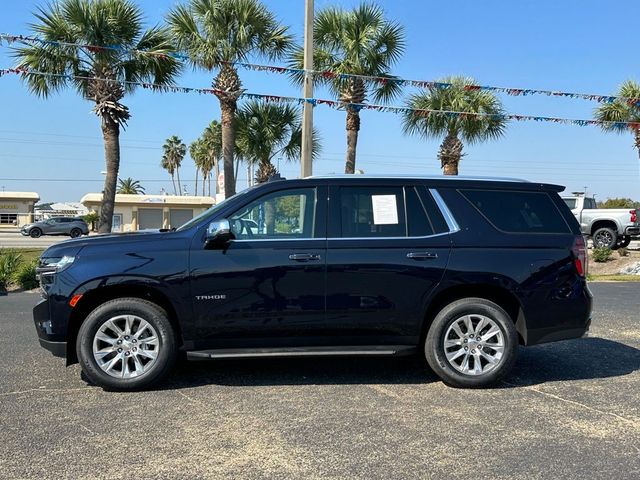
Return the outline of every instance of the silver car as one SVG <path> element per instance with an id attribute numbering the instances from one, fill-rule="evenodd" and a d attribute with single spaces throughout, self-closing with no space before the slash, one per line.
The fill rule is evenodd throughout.
<path id="1" fill-rule="evenodd" d="M 72 217 L 54 217 L 49 219 L 40 221 L 26 225 L 21 228 L 21 234 L 25 236 L 29 236 L 36 239 L 42 235 L 67 235 L 73 238 L 89 234 L 89 228 L 86 222 L 80 218 Z"/>

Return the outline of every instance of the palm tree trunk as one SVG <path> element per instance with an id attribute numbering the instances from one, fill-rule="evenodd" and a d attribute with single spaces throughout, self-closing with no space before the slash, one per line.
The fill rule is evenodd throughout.
<path id="1" fill-rule="evenodd" d="M 198 196 L 198 177 L 199 169 L 200 168 L 196 167 L 195 188 L 194 195 L 197 196 Z"/>
<path id="2" fill-rule="evenodd" d="M 346 127 L 347 135 L 347 145 L 345 169 L 345 174 L 351 174 L 355 173 L 356 153 L 358 134 L 360 127 L 360 121 L 359 112 L 351 107 L 347 107 Z"/>
<path id="3" fill-rule="evenodd" d="M 182 187 L 180 179 L 179 171 L 179 167 L 177 166 L 176 166 L 176 171 L 178 187 L 178 195 L 182 195 Z"/>
<path id="4" fill-rule="evenodd" d="M 110 233 L 112 228 L 112 223 L 114 208 L 116 191 L 120 160 L 119 131 L 119 124 L 106 115 L 102 120 L 102 125 L 105 153 L 106 173 L 99 223 L 99 233 Z"/>
<path id="5" fill-rule="evenodd" d="M 171 173 L 172 183 L 174 190 L 174 195 L 177 195 L 175 180 L 174 173 Z"/>
<path id="6" fill-rule="evenodd" d="M 219 192 L 218 183 L 219 173 L 219 162 L 215 162 L 215 193 L 217 194 L 222 192 Z M 209 193 L 211 193 L 211 185 L 210 176 L 209 179 Z"/>
<path id="7" fill-rule="evenodd" d="M 220 99 L 221 107 L 222 141 L 223 157 L 224 187 L 224 191 L 225 199 L 235 194 L 234 169 L 235 128 L 234 123 L 235 113 L 237 109 L 237 105 L 236 100 L 226 99 Z"/>
<path id="8" fill-rule="evenodd" d="M 458 175 L 458 168 L 462 156 L 463 144 L 457 136 L 457 133 L 451 132 L 446 136 L 441 145 L 439 153 L 439 157 L 444 175 Z"/>
<path id="9" fill-rule="evenodd" d="M 634 133 L 635 146 L 638 151 L 639 157 L 640 155 L 640 129 L 635 128 Z"/>

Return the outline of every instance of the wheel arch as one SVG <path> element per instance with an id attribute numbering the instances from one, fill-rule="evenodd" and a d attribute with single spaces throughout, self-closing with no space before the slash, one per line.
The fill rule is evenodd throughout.
<path id="1" fill-rule="evenodd" d="M 619 229 L 619 225 L 613 220 L 609 219 L 601 219 L 593 222 L 591 226 L 591 230 L 590 234 L 593 235 L 598 229 L 603 228 L 611 228 L 617 233 Z"/>
<path id="2" fill-rule="evenodd" d="M 110 300 L 121 298 L 138 298 L 151 301 L 166 311 L 170 322 L 176 334 L 176 341 L 179 348 L 182 344 L 182 333 L 178 319 L 178 314 L 175 307 L 167 295 L 155 286 L 126 283 L 98 287 L 85 291 L 80 299 L 73 309 L 69 318 L 67 334 L 67 366 L 78 362 L 76 348 L 77 335 L 82 324 L 89 314 L 100 305 Z"/>
<path id="3" fill-rule="evenodd" d="M 477 283 L 478 284 L 462 284 L 449 287 L 438 292 L 430 301 L 426 311 L 424 317 L 421 335 L 421 343 L 423 342 L 432 323 L 437 314 L 447 305 L 457 300 L 473 297 L 482 298 L 491 301 L 495 303 L 505 310 L 514 323 L 519 339 L 519 344 L 526 344 L 526 322 L 521 303 L 515 294 L 508 289 L 497 285 Z"/>

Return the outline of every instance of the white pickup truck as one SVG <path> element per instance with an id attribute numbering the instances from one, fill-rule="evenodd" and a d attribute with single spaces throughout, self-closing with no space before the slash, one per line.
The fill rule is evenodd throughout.
<path id="1" fill-rule="evenodd" d="M 591 237 L 595 248 L 604 247 L 615 249 L 628 246 L 632 237 L 640 235 L 640 209 L 598 209 L 595 199 L 581 195 L 563 197 L 563 199 L 579 222 L 583 234 Z"/>

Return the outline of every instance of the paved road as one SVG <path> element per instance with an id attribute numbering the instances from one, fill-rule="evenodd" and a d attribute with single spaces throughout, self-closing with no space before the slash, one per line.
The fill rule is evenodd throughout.
<path id="1" fill-rule="evenodd" d="M 21 235 L 19 232 L 4 232 L 0 231 L 0 248 L 22 248 L 43 249 L 55 244 L 69 239 L 71 237 L 65 236 L 44 236 L 37 238 L 33 238 Z"/>
<path id="2" fill-rule="evenodd" d="M 58 479 L 63 478 L 390 478 L 528 478 L 640 478 L 640 332 L 638 304 L 640 284 L 596 284 L 592 284 L 596 297 L 594 324 L 590 338 L 522 349 L 515 371 L 499 388 L 474 392 L 445 387 L 417 359 L 283 360 L 222 361 L 181 365 L 159 391 L 134 393 L 110 393 L 84 383 L 77 366 L 67 367 L 38 346 L 29 311 L 38 298 L 33 294 L 15 294 L 0 298 L 0 478 Z"/>

